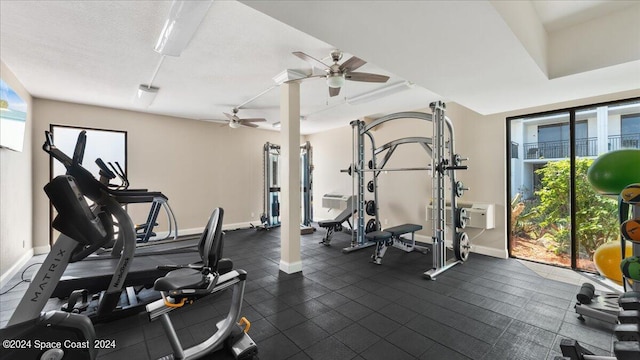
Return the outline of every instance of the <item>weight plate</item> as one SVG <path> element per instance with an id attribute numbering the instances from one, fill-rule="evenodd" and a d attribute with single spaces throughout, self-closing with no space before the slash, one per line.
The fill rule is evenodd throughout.
<path id="1" fill-rule="evenodd" d="M 370 219 L 367 223 L 366 227 L 365 228 L 365 233 L 368 233 L 373 232 L 379 230 L 379 223 L 377 223 L 375 219 Z"/>
<path id="2" fill-rule="evenodd" d="M 371 193 L 375 192 L 374 191 L 374 184 L 373 180 L 370 180 L 367 184 L 367 190 Z"/>
<path id="3" fill-rule="evenodd" d="M 455 166 L 460 166 L 462 161 L 461 162 L 461 158 L 459 154 L 455 154 L 454 156 L 453 163 Z"/>
<path id="4" fill-rule="evenodd" d="M 456 208 L 456 227 L 463 229 L 465 228 L 467 224 L 467 220 L 469 219 L 466 208 Z"/>
<path id="5" fill-rule="evenodd" d="M 468 235 L 464 232 L 457 232 L 455 237 L 453 246 L 454 252 L 456 259 L 464 262 L 468 259 L 470 248 L 471 247 Z"/>
<path id="6" fill-rule="evenodd" d="M 464 193 L 464 184 L 461 182 L 463 181 L 457 181 L 455 187 L 456 196 L 458 197 L 462 197 Z"/>
<path id="7" fill-rule="evenodd" d="M 365 210 L 367 214 L 367 215 L 374 216 L 375 216 L 375 210 L 376 212 L 375 206 L 375 202 L 374 200 L 370 200 L 366 202 Z"/>

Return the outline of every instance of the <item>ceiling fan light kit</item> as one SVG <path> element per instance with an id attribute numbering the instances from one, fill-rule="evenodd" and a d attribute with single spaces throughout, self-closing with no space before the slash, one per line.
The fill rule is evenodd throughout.
<path id="1" fill-rule="evenodd" d="M 142 107 L 147 107 L 151 105 L 155 99 L 159 89 L 158 87 L 151 86 L 144 84 L 140 84 L 134 98 L 134 103 Z"/>
<path id="2" fill-rule="evenodd" d="M 163 55 L 172 56 L 180 56 L 182 52 L 187 46 L 193 37 L 197 29 L 204 18 L 213 0 L 199 1 L 173 0 L 169 13 L 157 42 L 154 48 L 155 51 Z"/>
<path id="3" fill-rule="evenodd" d="M 344 74 L 339 74 L 335 75 L 332 75 L 327 77 L 327 85 L 332 88 L 340 88 L 344 85 L 345 81 L 345 77 Z"/>
<path id="4" fill-rule="evenodd" d="M 305 61 L 314 68 L 324 71 L 327 83 L 329 87 L 329 95 L 332 97 L 339 95 L 340 89 L 344 84 L 346 80 L 364 82 L 372 82 L 383 83 L 388 81 L 389 77 L 385 75 L 357 72 L 355 70 L 366 64 L 367 62 L 355 56 L 353 56 L 341 64 L 337 64 L 343 58 L 343 53 L 339 50 L 335 50 L 330 53 L 334 64 L 330 66 L 315 58 L 314 58 L 303 52 L 297 51 L 292 54 Z M 314 75 L 307 78 L 315 77 Z"/>

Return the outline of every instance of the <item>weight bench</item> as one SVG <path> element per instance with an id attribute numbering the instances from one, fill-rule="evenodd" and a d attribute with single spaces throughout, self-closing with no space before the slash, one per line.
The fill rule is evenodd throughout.
<path id="1" fill-rule="evenodd" d="M 327 228 L 327 233 L 320 243 L 330 247 L 330 243 L 333 233 L 336 231 L 342 231 L 342 224 L 346 221 L 349 225 L 352 230 L 353 227 L 349 219 L 351 215 L 355 213 L 357 209 L 354 209 L 351 201 L 347 201 L 347 205 L 345 209 L 338 215 L 332 220 L 323 220 L 318 222 L 318 226 L 322 228 Z"/>
<path id="2" fill-rule="evenodd" d="M 410 224 L 404 224 L 389 228 L 388 228 L 383 231 L 376 231 L 365 234 L 365 238 L 369 241 L 376 242 L 376 246 L 374 254 L 371 257 L 372 262 L 378 264 L 382 264 L 382 259 L 388 247 L 391 246 L 395 247 L 406 252 L 419 251 L 424 254 L 428 252 L 428 248 L 415 245 L 415 232 L 422 229 L 422 225 Z M 409 239 L 403 238 L 400 236 L 411 233 L 411 238 Z"/>

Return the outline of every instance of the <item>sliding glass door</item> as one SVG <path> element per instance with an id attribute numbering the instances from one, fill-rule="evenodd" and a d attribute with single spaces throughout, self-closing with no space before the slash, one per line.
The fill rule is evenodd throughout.
<path id="1" fill-rule="evenodd" d="M 589 271 L 596 271 L 593 261 L 593 253 L 602 244 L 618 240 L 617 199 L 613 197 L 597 194 L 587 180 L 587 171 L 594 160 L 602 154 L 624 148 L 640 148 L 640 99 L 630 100 L 507 119 L 509 142 L 509 198 L 511 202 L 511 215 L 509 221 L 509 248 L 510 256 Z"/>
<path id="2" fill-rule="evenodd" d="M 510 120 L 511 159 L 510 163 L 511 173 L 510 182 L 511 218 L 510 247 L 512 256 L 525 259 L 564 266 L 570 266 L 571 202 L 570 169 L 571 137 L 570 112 L 559 112 Z"/>

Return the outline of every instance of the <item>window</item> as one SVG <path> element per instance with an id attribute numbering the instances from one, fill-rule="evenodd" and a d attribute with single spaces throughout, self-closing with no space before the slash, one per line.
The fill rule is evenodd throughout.
<path id="1" fill-rule="evenodd" d="M 538 126 L 538 143 L 541 156 L 545 158 L 565 158 L 569 156 L 569 143 L 570 139 L 569 130 L 569 122 Z M 588 134 L 588 126 L 587 121 L 580 121 L 575 124 L 576 139 L 579 150 L 582 144 L 587 142 Z"/>
<path id="2" fill-rule="evenodd" d="M 621 147 L 626 148 L 640 148 L 640 112 L 635 114 L 621 115 Z"/>

